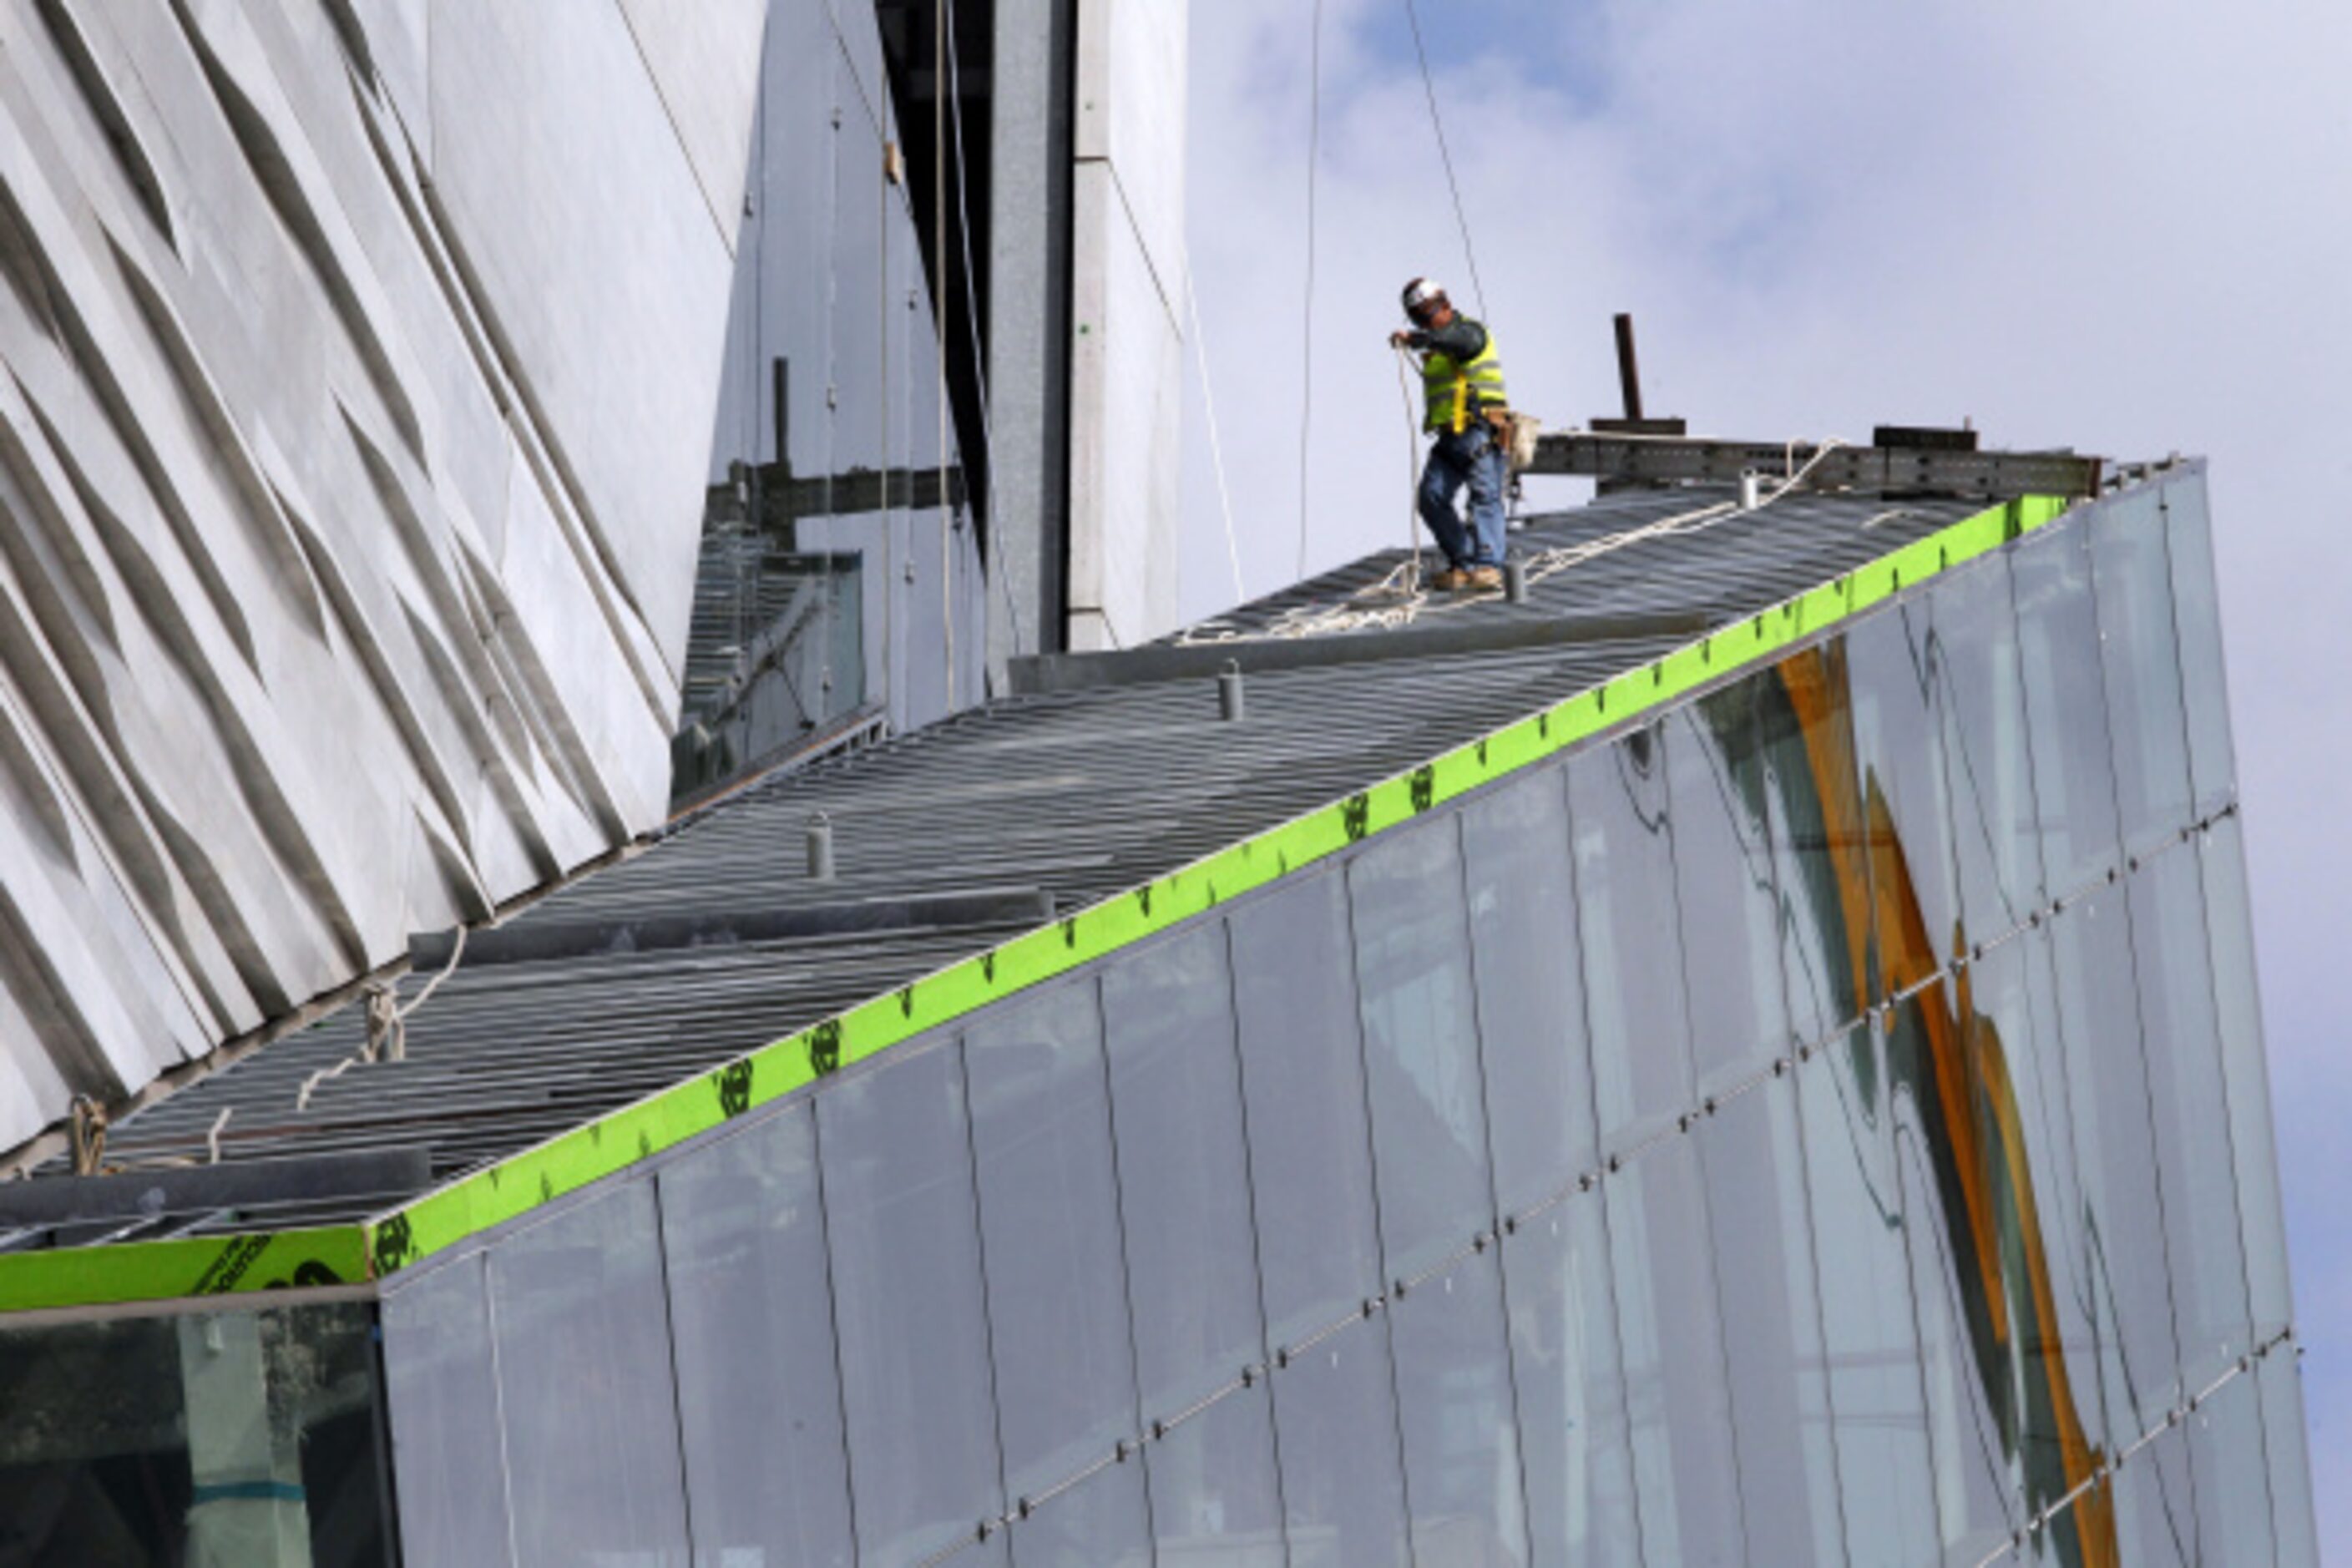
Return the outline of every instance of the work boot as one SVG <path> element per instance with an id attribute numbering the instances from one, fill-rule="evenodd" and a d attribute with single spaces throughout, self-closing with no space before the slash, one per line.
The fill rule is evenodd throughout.
<path id="1" fill-rule="evenodd" d="M 1504 585 L 1504 575 L 1500 567 L 1490 565 L 1477 565 L 1460 574 L 1464 580 L 1460 586 L 1468 590 L 1500 590 Z"/>
<path id="2" fill-rule="evenodd" d="M 1465 587 L 1471 574 L 1463 568 L 1450 564 L 1433 574 L 1428 581 L 1428 588 L 1437 592 L 1457 592 Z"/>

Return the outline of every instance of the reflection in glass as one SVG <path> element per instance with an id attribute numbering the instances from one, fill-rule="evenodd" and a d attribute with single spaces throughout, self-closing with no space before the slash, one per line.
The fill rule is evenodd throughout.
<path id="1" fill-rule="evenodd" d="M 680 1423 L 698 1568 L 748 1559 L 845 1567 L 855 1560 L 829 1283 L 815 1162 L 814 1113 L 806 1100 L 665 1166 L 657 1177 Z"/>
<path id="2" fill-rule="evenodd" d="M 1272 895 L 1236 906 L 1230 920 L 1258 1245 L 1269 1337 L 1278 1349 L 1349 1317 L 1385 1290 L 1376 1226 L 1363 1070 L 1343 884 L 1337 875 L 1311 873 Z"/>
<path id="3" fill-rule="evenodd" d="M 388 1562 L 383 1465 L 379 1451 L 373 1308 L 350 1303 L 0 1328 L 0 1561 L 32 1568 L 124 1568 L 299 1562 L 319 1568 L 380 1568 Z M 433 1491 L 434 1471 L 423 1475 L 431 1501 L 465 1511 L 432 1540 L 448 1540 L 483 1517 L 462 1484 Z M 412 1343 L 407 1366 L 439 1383 L 450 1370 Z M 467 1561 L 503 1562 L 502 1529 L 485 1555 Z"/>
<path id="4" fill-rule="evenodd" d="M 1999 1285 L 1986 1293 L 1990 1329 L 1978 1348 L 1985 1389 L 2008 1445 L 2007 1494 L 2035 1516 L 2079 1489 L 2108 1449 L 2099 1402 L 2098 1315 L 2088 1286 L 2091 1252 L 2084 1227 L 2046 934 L 2032 929 L 1999 944 L 1962 972 L 1958 989 L 1986 1221 L 1979 1266 L 1999 1269 Z M 2062 1561 L 2077 1562 L 2113 1549 L 2113 1520 L 2107 1493 L 2085 1494 L 2053 1528 Z"/>
<path id="5" fill-rule="evenodd" d="M 1641 1563 L 1626 1408 L 1602 1200 L 1591 1194 L 1572 1198 L 1522 1224 L 1503 1251 L 1514 1375 L 1517 1394 L 1532 1563 L 1541 1568 Z"/>
<path id="6" fill-rule="evenodd" d="M 1859 1017 L 1865 991 L 1868 888 L 1860 851 L 1863 841 L 1843 638 L 1833 638 L 1786 658 L 1760 680 L 1756 695 L 1762 751 L 1765 812 L 1780 908 L 1780 926 L 1792 1030 L 1801 1043 L 1818 1044 Z"/>
<path id="7" fill-rule="evenodd" d="M 916 1040 L 898 1047 L 875 1069 L 844 1077 L 815 1096 L 856 1528 L 861 1553 L 878 1562 L 918 1562 L 973 1533 L 979 1521 L 1003 1512 L 961 1053 L 951 1047 Z"/>
<path id="8" fill-rule="evenodd" d="M 1348 868 L 1383 1245 L 1391 1276 L 1409 1279 L 1461 1247 L 1494 1220 L 1457 823 L 1449 816 L 1387 835 L 1366 848 Z"/>
<path id="9" fill-rule="evenodd" d="M 1131 1462 L 1112 1464 L 1095 1471 L 1020 1520 L 1008 1532 L 1011 1568 L 1150 1568 L 1153 1548 L 1142 1465 Z"/>
<path id="10" fill-rule="evenodd" d="M 2255 1334 L 2264 1342 L 2284 1330 L 2291 1320 L 2291 1301 L 2269 1079 L 2266 1067 L 2240 820 L 2234 814 L 2199 836 L 2221 1057 L 2228 1104 L 2230 1134 Z"/>
<path id="11" fill-rule="evenodd" d="M 1568 761 L 1579 913 L 1599 1130 L 1604 1154 L 1631 1147 L 1687 1110 L 1694 1100 L 1665 786 L 1658 731 L 1654 726 L 1633 731 L 1612 744 L 1578 752 Z"/>
<path id="12" fill-rule="evenodd" d="M 1213 1563 L 1235 1568 L 1281 1568 L 1285 1562 L 1282 1491 L 1276 1467 L 1272 1390 L 1263 1378 L 1252 1387 L 1230 1394 L 1171 1429 L 1144 1452 L 1153 1534 L 1161 1563 Z"/>
<path id="13" fill-rule="evenodd" d="M 1832 1563 L 1846 1555 L 1804 1172 L 1793 1085 L 1780 1077 L 1727 1101 L 1698 1139 L 1717 1268 L 1727 1293 L 1725 1351 L 1733 1405 L 1748 1559 L 1757 1563 Z"/>
<path id="14" fill-rule="evenodd" d="M 2317 1539 L 2300 1362 L 2294 1342 L 2281 1343 L 2256 1364 L 2278 1560 L 2283 1564 L 2314 1564 L 2322 1562 Z"/>
<path id="15" fill-rule="evenodd" d="M 1964 945 L 1955 896 L 1937 693 L 1939 654 L 1928 626 L 1931 600 L 1918 597 L 1861 619 L 1847 635 L 1864 840 L 1870 880 L 1876 999 L 1900 994 L 1934 973 Z"/>
<path id="16" fill-rule="evenodd" d="M 1457 1263 L 1443 1276 L 1416 1285 L 1393 1304 L 1391 1328 L 1399 1415 L 1415 1557 L 1419 1563 L 1458 1563 L 1487 1568 L 1517 1568 L 1528 1561 L 1511 1371 L 1507 1345 L 1499 1268 L 1491 1247 Z"/>
<path id="17" fill-rule="evenodd" d="M 1926 1406 L 1890 1128 L 1876 1086 L 1884 1082 L 1875 1031 L 1857 1026 L 1795 1072 L 1822 1292 L 1822 1321 L 1841 1490 L 1849 1538 L 1888 1562 L 1929 1562 L 1937 1558 L 1939 1531 Z"/>
<path id="18" fill-rule="evenodd" d="M 2091 508 L 2086 520 L 2093 562 L 2102 665 L 2115 760 L 2116 786 L 2126 849 L 2137 852 L 2179 831 L 2192 816 L 2186 725 L 2171 601 L 2171 580 L 2158 491 L 2144 485 Z"/>
<path id="19" fill-rule="evenodd" d="M 2191 780 L 2196 809 L 2200 816 L 2221 809 L 2235 793 L 2234 752 L 2227 698 L 2218 589 L 2204 479 L 2200 474 L 2166 483 L 2160 493 L 2164 512 L 2175 626 L 2178 634 Z"/>
<path id="20" fill-rule="evenodd" d="M 2091 570 L 2085 529 L 2071 521 L 2032 534 L 2013 549 L 2011 565 L 2037 807 L 2041 815 L 2045 877 L 2053 897 L 2065 896 L 2102 875 L 2119 858 L 2120 841 L 2105 691 L 2100 682 L 2099 628 L 2091 595 Z"/>
<path id="21" fill-rule="evenodd" d="M 2202 887 L 2197 856 L 2182 845 L 2146 861 L 2126 883 L 2140 992 L 2147 1071 L 2173 1283 L 2175 1327 L 2188 1387 L 2200 1388 L 2251 1348 L 2251 1319 L 2225 1084 L 2221 1068 Z"/>
<path id="22" fill-rule="evenodd" d="M 409 1563 L 505 1564 L 511 1561 L 484 1257 L 478 1253 L 442 1267 L 398 1276 L 382 1301 L 385 1401 L 391 1439 L 404 1556 Z M 5 1408 L 25 1408 L 12 1399 Z"/>
<path id="23" fill-rule="evenodd" d="M 1040 1492 L 1098 1460 L 1140 1427 L 1111 1145 L 1108 1081 L 1096 988 L 1091 979 L 1064 984 L 981 1015 L 966 1035 L 965 1052 L 998 1417 L 1007 1489 L 1015 1500 Z"/>
<path id="24" fill-rule="evenodd" d="M 1675 1137 L 1650 1148 L 1603 1184 L 1643 1550 L 1649 1562 L 1738 1563 L 1743 1561 L 1740 1487 L 1705 1190 L 1693 1139 Z"/>
<path id="25" fill-rule="evenodd" d="M 2115 1330 L 2101 1336 L 2105 1428 L 2117 1447 L 2160 1422 L 2179 1394 L 2166 1247 L 2127 921 L 2121 889 L 2103 887 L 2059 913 L 2051 922 L 2072 1113 L 2085 1213 L 2083 1230 L 2092 1250 L 2084 1264 L 2094 1312 Z"/>
<path id="26" fill-rule="evenodd" d="M 2044 901 L 2041 840 L 2026 722 L 2022 666 L 2013 605 L 2009 552 L 1997 552 L 1940 578 L 1932 595 L 1937 691 L 1962 920 L 1970 946 L 1988 944 L 2025 921 Z"/>
<path id="27" fill-rule="evenodd" d="M 1139 1373 L 1146 1418 L 1170 1416 L 1223 1386 L 1265 1353 L 1249 1199 L 1250 1185 L 1224 929 L 1211 922 L 1121 956 L 1104 973 L 1104 1002 L 1118 1180 Z"/>
<path id="28" fill-rule="evenodd" d="M 2120 1562 L 2133 1565 L 2149 1564 L 2163 1568 L 2187 1568 L 2198 1563 L 2198 1521 L 2189 1472 L 2189 1445 L 2182 1428 L 2162 1428 L 2153 1442 L 2135 1454 L 2116 1471 L 2114 1486 Z"/>
<path id="29" fill-rule="evenodd" d="M 2276 1563 L 2259 1386 L 2251 1369 L 2236 1375 L 2185 1418 L 2200 1534 L 2194 1561 L 2217 1568 L 2252 1568 Z"/>
<path id="30" fill-rule="evenodd" d="M 1383 1311 L 1295 1353 L 1273 1382 L 1290 1568 L 1406 1568 L 1412 1563 L 1407 1535 L 1387 1315 Z"/>
<path id="31" fill-rule="evenodd" d="M 1782 984 L 1778 902 L 1763 805 L 1762 736 L 1755 713 L 1761 679 L 1740 682 L 1675 710 L 1662 725 L 1674 830 L 1674 858 L 1698 1089 L 1716 1093 L 1763 1068 L 1792 1045 Z"/>
<path id="32" fill-rule="evenodd" d="M 654 1186 L 635 1180 L 506 1240 L 490 1253 L 489 1288 L 518 1568 L 566 1565 L 617 1556 L 660 1568 L 686 1568 L 687 1528 Z"/>
<path id="33" fill-rule="evenodd" d="M 1948 1561 L 1976 1561 L 2008 1538 L 2020 1521 L 2016 1500 L 2009 1482 L 2008 1454 L 2014 1441 L 2012 1390 L 2002 1376 L 2007 1324 L 1997 1289 L 1997 1190 L 1982 1164 L 1974 1113 L 1984 1086 L 1974 1078 L 1951 985 L 1939 981 L 1898 1007 L 1886 1039 L 1903 1227 L 1922 1353 L 1921 1378 L 1931 1428 L 1944 1552 Z"/>
<path id="34" fill-rule="evenodd" d="M 1526 778 L 1471 801 L 1462 816 L 1483 1066 L 1486 1077 L 1495 1185 L 1503 1214 L 1515 1215 L 1560 1192 L 1596 1163 L 1594 1121 L 1577 950 L 1577 930 L 1563 774 L 1558 767 L 1543 767 Z"/>

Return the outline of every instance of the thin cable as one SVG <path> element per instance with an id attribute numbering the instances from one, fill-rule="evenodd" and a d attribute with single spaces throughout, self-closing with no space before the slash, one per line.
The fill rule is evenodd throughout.
<path id="1" fill-rule="evenodd" d="M 1412 556 L 1411 575 L 1406 581 L 1411 587 L 1417 589 L 1423 576 L 1418 497 L 1422 476 L 1420 431 L 1413 412 L 1408 366 L 1412 363 L 1410 353 L 1400 346 L 1395 352 L 1401 395 L 1407 434 L 1408 474 L 1408 539 Z"/>
<path id="2" fill-rule="evenodd" d="M 949 408 L 949 389 L 947 371 L 948 311 L 951 304 L 944 286 L 946 272 L 946 102 L 939 63 L 947 52 L 947 0 L 935 0 L 933 92 L 934 110 L 934 278 L 939 280 L 942 305 L 935 314 L 937 325 L 938 420 L 937 441 L 939 504 L 941 552 L 941 585 L 945 660 L 944 711 L 950 712 L 958 707 L 955 649 L 953 524 L 947 470 Z"/>
<path id="3" fill-rule="evenodd" d="M 1428 108 L 1463 241 L 1480 320 L 1486 316 L 1482 283 L 1461 194 L 1443 125 L 1428 58 L 1424 47 L 1414 0 L 1405 0 L 1405 7 L 1425 92 Z"/>
<path id="4" fill-rule="evenodd" d="M 1299 464 L 1299 521 L 1297 578 L 1307 576 L 1308 530 L 1308 473 L 1312 403 L 1312 313 L 1316 288 L 1317 169 L 1319 154 L 1320 109 L 1320 47 L 1323 0 L 1315 0 L 1310 56 L 1310 139 L 1307 178 L 1305 300 L 1302 314 L 1302 405 Z"/>
<path id="5" fill-rule="evenodd" d="M 1210 448 L 1233 577 L 1236 603 L 1246 602 L 1247 595 L 1244 583 L 1237 542 L 1237 534 L 1227 482 L 1202 320 L 1198 307 L 1188 247 L 1183 257 L 1185 299 L 1208 425 Z"/>

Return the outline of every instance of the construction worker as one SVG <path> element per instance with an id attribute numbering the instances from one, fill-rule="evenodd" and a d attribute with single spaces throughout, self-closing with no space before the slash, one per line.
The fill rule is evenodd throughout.
<path id="1" fill-rule="evenodd" d="M 1418 510 L 1448 559 L 1448 566 L 1432 578 L 1431 587 L 1449 591 L 1501 587 L 1506 544 L 1503 498 L 1509 459 L 1502 428 L 1508 416 L 1502 364 L 1491 335 L 1484 325 L 1455 311 L 1441 284 L 1428 278 L 1415 278 L 1402 289 L 1402 306 L 1414 329 L 1391 333 L 1391 343 L 1421 354 L 1425 393 L 1425 429 L 1435 436 L 1418 493 Z M 1466 483 L 1470 493 L 1467 531 L 1455 511 L 1455 497 Z"/>

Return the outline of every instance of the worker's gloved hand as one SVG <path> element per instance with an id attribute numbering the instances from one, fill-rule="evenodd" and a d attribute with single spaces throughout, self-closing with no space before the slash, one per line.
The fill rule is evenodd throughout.
<path id="1" fill-rule="evenodd" d="M 1389 341 L 1392 348 L 1404 348 L 1409 346 L 1412 334 L 1404 330 L 1391 331 Z"/>

